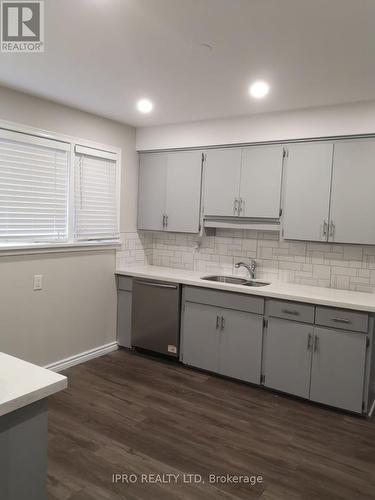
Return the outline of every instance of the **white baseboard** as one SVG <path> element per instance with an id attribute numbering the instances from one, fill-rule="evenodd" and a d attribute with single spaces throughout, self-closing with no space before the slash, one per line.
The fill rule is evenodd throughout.
<path id="1" fill-rule="evenodd" d="M 44 367 L 56 372 L 59 372 L 71 367 L 82 363 L 87 361 L 104 355 L 114 351 L 118 349 L 118 345 L 117 342 L 112 342 L 102 346 L 86 351 L 51 364 Z"/>

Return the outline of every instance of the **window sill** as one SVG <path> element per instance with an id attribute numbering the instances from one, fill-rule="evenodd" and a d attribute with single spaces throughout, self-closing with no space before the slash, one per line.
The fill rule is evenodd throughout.
<path id="1" fill-rule="evenodd" d="M 66 243 L 57 244 L 39 243 L 23 245 L 18 245 L 0 246 L 0 257 L 19 255 L 29 255 L 38 254 L 57 253 L 70 252 L 89 251 L 115 249 L 121 245 L 120 241 L 102 241 Z"/>

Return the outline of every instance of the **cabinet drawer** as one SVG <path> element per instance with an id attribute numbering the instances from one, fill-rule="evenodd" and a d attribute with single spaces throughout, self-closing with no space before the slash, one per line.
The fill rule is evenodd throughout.
<path id="1" fill-rule="evenodd" d="M 132 279 L 131 277 L 123 276 L 118 276 L 118 288 L 119 290 L 132 291 Z"/>
<path id="2" fill-rule="evenodd" d="M 248 312 L 259 314 L 264 314 L 264 298 L 233 292 L 228 292 L 188 286 L 185 289 L 185 300 L 191 302 L 216 306 L 231 309 Z"/>
<path id="3" fill-rule="evenodd" d="M 368 315 L 367 313 L 319 306 L 317 306 L 315 324 L 320 325 L 354 331 L 367 332 L 368 330 Z"/>
<path id="4" fill-rule="evenodd" d="M 268 301 L 268 312 L 269 316 L 292 320 L 301 322 L 310 323 L 314 323 L 314 312 L 315 306 L 313 305 L 287 301 L 277 300 L 272 299 Z"/>

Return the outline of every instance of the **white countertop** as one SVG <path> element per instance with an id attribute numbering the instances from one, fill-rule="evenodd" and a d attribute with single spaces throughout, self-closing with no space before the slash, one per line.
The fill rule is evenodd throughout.
<path id="1" fill-rule="evenodd" d="M 67 378 L 59 374 L 11 356 L 4 353 L 0 353 L 0 417 L 6 414 L 49 396 L 67 387 Z"/>
<path id="2" fill-rule="evenodd" d="M 210 288 L 261 296 L 330 306 L 349 309 L 371 312 L 375 312 L 375 293 L 369 293 L 341 290 L 330 288 L 300 285 L 278 281 L 273 281 L 270 285 L 262 287 L 248 287 L 241 285 L 237 285 L 205 281 L 200 278 L 208 274 L 200 272 L 189 271 L 156 266 L 138 265 L 131 265 L 116 270 L 116 274 L 160 280 L 188 285 Z"/>

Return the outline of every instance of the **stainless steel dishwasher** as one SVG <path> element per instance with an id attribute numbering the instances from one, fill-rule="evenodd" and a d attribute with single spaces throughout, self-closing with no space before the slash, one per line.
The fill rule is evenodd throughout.
<path id="1" fill-rule="evenodd" d="M 132 346 L 135 347 L 175 357 L 178 357 L 179 353 L 180 319 L 180 285 L 172 283 L 135 278 L 133 280 L 132 303 Z"/>

